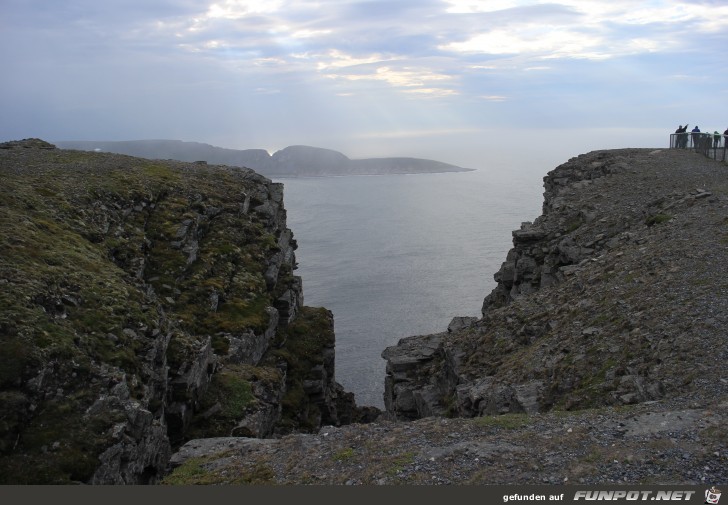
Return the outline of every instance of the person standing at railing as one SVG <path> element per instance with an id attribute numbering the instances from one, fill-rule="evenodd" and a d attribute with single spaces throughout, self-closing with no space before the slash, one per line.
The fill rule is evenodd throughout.
<path id="1" fill-rule="evenodd" d="M 713 138 L 713 148 L 717 148 L 720 146 L 720 142 L 721 136 L 719 132 L 718 131 L 714 131 Z"/>
<path id="2" fill-rule="evenodd" d="M 692 133 L 691 138 L 692 136 L 692 144 L 693 148 L 697 149 L 699 141 L 700 135 L 700 130 L 698 126 L 696 125 L 691 131 Z"/>
<path id="3" fill-rule="evenodd" d="M 687 136 L 686 131 L 688 126 L 687 123 L 684 127 L 680 125 L 678 129 L 674 132 L 677 134 L 675 145 L 676 148 L 685 148 L 687 143 Z"/>
<path id="4" fill-rule="evenodd" d="M 728 148 L 728 128 L 723 132 L 724 142 L 724 148 Z"/>

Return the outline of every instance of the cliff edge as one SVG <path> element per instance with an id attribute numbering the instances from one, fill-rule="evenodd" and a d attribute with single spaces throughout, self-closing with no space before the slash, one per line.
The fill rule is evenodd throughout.
<path id="1" fill-rule="evenodd" d="M 399 418 L 410 419 L 431 415 L 479 416 L 626 405 L 658 400 L 692 391 L 707 398 L 725 392 L 720 370 L 726 358 L 725 334 L 728 327 L 728 285 L 722 272 L 728 258 L 728 204 L 725 165 L 691 153 L 657 150 L 629 149 L 593 152 L 575 158 L 553 170 L 544 179 L 543 215 L 513 231 L 513 246 L 495 277 L 498 286 L 484 299 L 482 318 L 459 330 L 423 337 L 411 337 L 384 351 L 388 364 L 386 408 Z"/>
<path id="2" fill-rule="evenodd" d="M 169 483 L 384 484 L 709 484 L 728 480 L 728 377 L 726 373 L 728 322 L 728 283 L 724 274 L 728 258 L 728 167 L 698 154 L 674 150 L 624 149 L 586 153 L 558 166 L 544 178 L 543 214 L 513 232 L 513 246 L 495 277 L 498 286 L 485 298 L 482 318 L 455 318 L 446 333 L 408 337 L 382 352 L 387 364 L 385 400 L 389 417 L 368 425 L 325 426 L 315 435 L 294 434 L 261 442 L 230 438 L 185 445 L 173 458 L 174 472 L 166 478 Z"/>
<path id="3" fill-rule="evenodd" d="M 333 316 L 327 309 L 304 307 L 301 277 L 294 275 L 296 242 L 286 224 L 282 187 L 249 169 L 169 161 L 153 161 L 116 154 L 61 150 L 37 138 L 0 144 L 0 234 L 0 482 L 4 484 L 141 484 L 158 482 L 168 471 L 171 452 L 191 438 L 229 436 L 265 437 L 297 431 L 315 431 L 323 424 L 339 425 L 376 416 L 376 409 L 361 409 L 335 380 Z"/>

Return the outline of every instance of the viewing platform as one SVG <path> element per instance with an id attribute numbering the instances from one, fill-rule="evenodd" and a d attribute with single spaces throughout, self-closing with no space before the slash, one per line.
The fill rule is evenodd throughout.
<path id="1" fill-rule="evenodd" d="M 726 144 L 728 144 L 728 136 L 722 134 L 718 134 L 703 132 L 698 133 L 688 132 L 683 133 L 675 133 L 670 135 L 670 149 L 690 149 L 716 160 L 726 162 L 727 158 L 726 151 Z"/>

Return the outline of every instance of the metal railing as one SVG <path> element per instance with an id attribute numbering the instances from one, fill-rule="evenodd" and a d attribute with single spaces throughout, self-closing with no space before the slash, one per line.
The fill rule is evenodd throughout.
<path id="1" fill-rule="evenodd" d="M 728 142 L 728 136 L 724 135 L 719 135 L 708 133 L 687 132 L 683 133 L 675 133 L 670 135 L 670 149 L 689 149 L 713 159 L 725 162 L 728 160 L 727 152 Z"/>

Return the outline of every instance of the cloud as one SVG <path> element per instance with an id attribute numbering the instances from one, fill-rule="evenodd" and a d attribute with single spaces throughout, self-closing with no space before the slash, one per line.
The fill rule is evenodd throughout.
<path id="1" fill-rule="evenodd" d="M 376 56 L 360 59 L 337 53 L 335 59 L 328 63 L 319 62 L 319 70 L 324 71 L 324 75 L 329 79 L 356 82 L 368 81 L 384 83 L 407 94 L 430 98 L 437 97 L 444 97 L 456 95 L 457 91 L 448 85 L 454 80 L 453 76 L 446 73 L 441 73 L 425 67 L 412 67 L 400 64 L 395 60 L 390 59 L 386 65 L 378 65 L 386 61 L 380 56 Z"/>
<path id="2" fill-rule="evenodd" d="M 437 131 L 452 142 L 443 130 L 466 132 L 486 124 L 519 127 L 525 124 L 619 125 L 625 123 L 650 125 L 687 119 L 688 115 L 721 116 L 714 97 L 726 95 L 728 79 L 722 62 L 728 39 L 728 6 L 723 2 L 668 0 L 637 2 L 630 0 L 298 0 L 63 0 L 4 0 L 0 29 L 0 54 L 4 65 L 0 88 L 0 105 L 6 118 L 1 131 L 13 132 L 15 125 L 43 124 L 45 128 L 76 132 L 123 131 L 169 138 L 182 131 L 186 139 L 211 141 L 212 135 L 251 140 L 275 135 L 261 144 L 285 146 L 278 137 L 337 138 L 375 131 L 396 132 Z M 711 87 L 704 95 L 693 93 L 696 82 Z M 412 139 L 412 146 L 419 137 L 402 135 L 391 140 Z"/>
<path id="3" fill-rule="evenodd" d="M 449 12 L 463 17 L 480 19 L 486 27 L 465 34 L 457 40 L 451 40 L 438 46 L 444 51 L 466 54 L 501 55 L 519 55 L 534 59 L 559 59 L 566 58 L 600 60 L 611 58 L 675 50 L 688 45 L 695 31 L 710 33 L 728 29 L 728 6 L 702 6 L 678 2 L 653 2 L 636 4 L 630 1 L 590 2 L 578 0 L 561 0 L 556 3 L 503 0 L 480 2 L 465 0 L 447 0 Z M 496 24 L 487 24 L 490 19 Z"/>
<path id="4" fill-rule="evenodd" d="M 481 95 L 480 98 L 487 101 L 492 102 L 503 102 L 507 100 L 507 96 L 497 95 Z"/>
<path id="5" fill-rule="evenodd" d="M 385 138 L 390 139 L 416 138 L 451 136 L 480 133 L 484 130 L 477 128 L 445 128 L 443 129 L 423 129 L 379 131 L 367 132 L 356 134 L 355 137 L 361 139 L 381 139 Z"/>
<path id="6" fill-rule="evenodd" d="M 307 53 L 298 57 L 317 60 L 316 68 L 320 71 L 327 71 L 337 69 L 346 69 L 354 67 L 365 66 L 393 61 L 397 58 L 391 55 L 373 54 L 358 56 L 352 54 L 348 54 L 340 50 L 332 49 L 326 53 L 318 54 L 311 54 Z"/>
<path id="7" fill-rule="evenodd" d="M 496 55 L 504 54 L 509 55 L 531 54 L 537 56 L 547 58 L 574 58 L 603 59 L 611 56 L 599 49 L 603 44 L 603 38 L 597 35 L 575 31 L 566 31 L 556 30 L 552 27 L 539 25 L 525 25 L 520 27 L 517 33 L 510 30 L 498 29 L 477 35 L 463 42 L 454 42 L 441 46 L 441 50 L 464 53 L 482 53 Z"/>
<path id="8" fill-rule="evenodd" d="M 203 18 L 210 19 L 217 19 L 221 18 L 231 20 L 235 20 L 253 14 L 268 14 L 278 12 L 283 6 L 283 0 L 223 0 L 210 4 Z"/>

